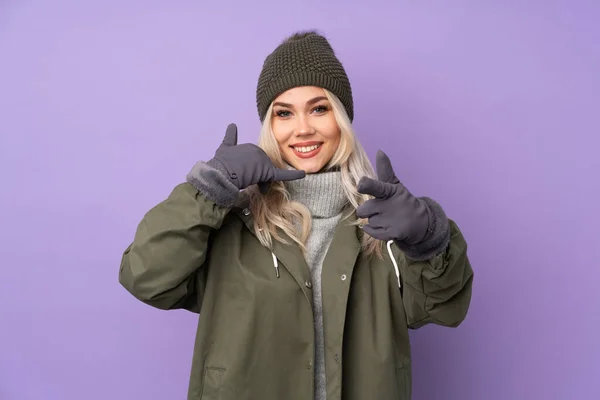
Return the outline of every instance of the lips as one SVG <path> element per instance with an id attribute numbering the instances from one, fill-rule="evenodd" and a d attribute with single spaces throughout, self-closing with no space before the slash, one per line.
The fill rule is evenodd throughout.
<path id="1" fill-rule="evenodd" d="M 292 146 L 290 146 L 293 150 L 296 156 L 300 158 L 310 158 L 316 156 L 320 151 L 322 147 L 323 142 L 305 142 L 301 143 L 298 143 Z"/>

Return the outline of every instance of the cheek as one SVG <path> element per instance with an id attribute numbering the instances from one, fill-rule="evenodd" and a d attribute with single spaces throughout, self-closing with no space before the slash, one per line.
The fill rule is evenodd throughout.
<path id="1" fill-rule="evenodd" d="M 327 140 L 334 141 L 339 138 L 340 134 L 338 124 L 332 111 L 328 115 L 317 118 L 315 120 L 317 130 L 324 136 Z"/>
<path id="2" fill-rule="evenodd" d="M 289 149 L 288 143 L 290 139 L 291 135 L 286 127 L 280 123 L 273 122 L 271 127 L 272 129 L 273 135 L 281 151 L 284 152 Z"/>
<path id="3" fill-rule="evenodd" d="M 333 121 L 328 121 L 327 125 L 323 127 L 322 131 L 321 131 L 326 138 L 330 141 L 336 143 L 340 141 L 341 135 L 340 130 L 334 118 Z"/>

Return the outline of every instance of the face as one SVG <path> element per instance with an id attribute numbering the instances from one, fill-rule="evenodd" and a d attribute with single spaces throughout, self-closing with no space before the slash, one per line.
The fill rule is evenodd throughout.
<path id="1" fill-rule="evenodd" d="M 271 128 L 278 143 L 283 159 L 290 165 L 299 170 L 303 170 L 307 173 L 317 173 L 330 161 L 338 147 L 341 134 L 330 103 L 327 99 L 323 89 L 316 87 L 309 86 L 290 89 L 279 96 L 274 101 Z"/>

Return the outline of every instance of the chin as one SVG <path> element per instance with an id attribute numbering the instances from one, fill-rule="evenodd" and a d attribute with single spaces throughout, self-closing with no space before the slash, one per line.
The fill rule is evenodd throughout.
<path id="1" fill-rule="evenodd" d="M 292 162 L 288 161 L 287 160 L 288 164 L 292 165 L 295 169 L 304 171 L 308 174 L 315 173 L 319 172 L 326 164 L 315 160 L 305 160 L 293 159 Z"/>
<path id="2" fill-rule="evenodd" d="M 319 172 L 323 167 L 309 167 L 311 168 L 307 168 L 303 169 L 307 174 L 314 174 Z"/>

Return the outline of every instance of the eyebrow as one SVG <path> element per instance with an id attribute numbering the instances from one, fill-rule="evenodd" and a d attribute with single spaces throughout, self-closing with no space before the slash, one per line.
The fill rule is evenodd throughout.
<path id="1" fill-rule="evenodd" d="M 327 97 L 323 96 L 317 96 L 317 97 L 310 99 L 312 100 L 307 101 L 307 105 L 311 105 L 316 103 L 322 100 L 327 100 Z M 276 106 L 280 106 L 288 108 L 293 108 L 293 105 L 292 105 L 288 103 L 280 102 L 276 102 L 272 105 Z"/>

